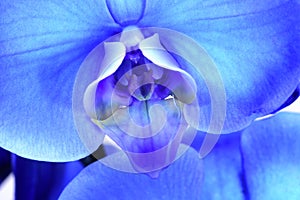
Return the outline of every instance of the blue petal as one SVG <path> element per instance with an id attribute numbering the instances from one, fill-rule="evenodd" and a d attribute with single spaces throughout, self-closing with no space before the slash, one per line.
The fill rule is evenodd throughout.
<path id="1" fill-rule="evenodd" d="M 273 114 L 285 108 L 293 103 L 297 100 L 300 95 L 300 85 L 299 85 L 287 100 L 278 108 L 271 113 Z"/>
<path id="2" fill-rule="evenodd" d="M 15 195 L 16 200 L 21 199 L 51 199 L 56 200 L 66 185 L 83 169 L 83 165 L 78 161 L 66 163 L 52 163 L 35 161 L 15 156 L 13 160 L 13 164 L 15 179 L 16 180 Z"/>
<path id="3" fill-rule="evenodd" d="M 122 26 L 125 26 L 134 24 L 138 22 L 143 16 L 145 8 L 146 1 L 144 0 L 133 0 L 129 3 L 128 1 L 118 0 L 110 1 L 112 0 L 106 0 L 107 6 L 109 11 L 115 22 Z"/>
<path id="4" fill-rule="evenodd" d="M 231 0 L 223 1 L 195 1 L 191 0 L 171 3 L 167 1 L 148 1 L 143 19 L 139 22 L 139 26 L 155 26 L 173 29 L 184 33 L 197 41 L 201 46 L 205 48 L 216 64 L 226 89 L 227 103 L 227 116 L 223 132 L 233 132 L 249 125 L 253 119 L 270 113 L 281 106 L 293 92 L 299 82 L 300 70 L 299 66 L 300 42 L 299 26 L 300 22 L 299 1 L 267 0 L 254 3 L 250 0 L 242 1 Z M 191 69 L 185 69 L 197 79 L 199 102 L 203 102 L 201 109 L 202 121 L 209 121 L 210 114 L 209 91 L 205 90 L 205 83 L 201 79 L 201 75 L 197 76 Z M 187 46 L 183 51 L 189 50 Z M 202 76 L 209 76 L 209 73 Z"/>
<path id="5" fill-rule="evenodd" d="M 211 152 L 207 156 L 203 158 L 204 174 L 204 178 L 202 190 L 201 195 L 201 199 L 225 200 L 241 200 L 245 197 L 243 181 L 242 174 L 242 159 L 240 151 L 240 132 L 239 132 L 228 135 L 221 135 L 218 142 Z M 192 146 L 198 150 L 203 139 L 205 135 L 201 132 L 199 132 Z"/>
<path id="6" fill-rule="evenodd" d="M 96 45 L 109 36 L 119 31 L 106 8 L 105 1 L 97 1 L 77 2 L 69 0 L 63 2 L 42 0 L 38 2 L 31 0 L 24 2 L 14 0 L 10 1 L 1 1 L 0 6 L 0 45 L 1 49 L 0 54 L 0 105 L 1 109 L 0 130 L 0 146 L 24 157 L 41 160 L 54 161 L 67 161 L 79 159 L 89 154 L 77 134 L 72 120 L 72 89 L 76 74 L 84 58 Z M 101 142 L 101 137 L 94 136 Z"/>
<path id="7" fill-rule="evenodd" d="M 256 200 L 267 199 L 298 199 L 300 195 L 299 184 L 300 186 L 300 173 L 299 169 L 300 163 L 300 115 L 295 113 L 279 113 L 279 114 L 271 118 L 255 122 L 242 134 L 242 148 L 244 164 L 244 172 L 246 176 L 246 182 L 250 195 L 250 199 Z"/>
<path id="8" fill-rule="evenodd" d="M 66 188 L 60 197 L 60 199 L 99 199 L 100 196 L 103 199 L 121 199 L 125 200 L 138 199 L 165 199 L 167 200 L 172 199 L 176 200 L 187 199 L 200 199 L 202 176 L 202 163 L 198 155 L 194 150 L 190 149 L 180 159 L 163 171 L 162 171 L 158 179 L 153 179 L 144 174 L 133 174 L 121 172 L 107 167 L 97 162 L 93 163 L 82 171 Z"/>
<path id="9" fill-rule="evenodd" d="M 1 148 L 0 149 L 0 185 L 4 179 L 8 176 L 11 171 L 11 153 Z"/>

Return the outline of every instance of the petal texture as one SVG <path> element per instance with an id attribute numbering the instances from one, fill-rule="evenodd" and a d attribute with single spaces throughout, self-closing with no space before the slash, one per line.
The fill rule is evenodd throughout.
<path id="1" fill-rule="evenodd" d="M 299 1 L 292 0 L 286 1 L 280 0 L 274 1 L 268 0 L 253 4 L 251 0 L 241 1 L 230 0 L 226 1 L 191 1 L 184 1 L 147 1 L 144 17 L 140 22 L 140 26 L 155 26 L 168 28 L 182 32 L 196 40 L 208 53 L 214 60 L 217 66 L 226 90 L 227 102 L 227 116 L 223 132 L 233 132 L 247 126 L 254 118 L 265 115 L 279 108 L 293 92 L 299 83 L 300 71 L 299 63 L 300 41 L 299 26 L 300 22 Z M 201 104 L 201 113 L 202 121 L 209 121 L 210 111 L 209 91 L 205 90 L 205 84 L 200 78 L 208 74 L 197 75 L 183 62 L 181 67 L 197 78 L 198 94 Z M 188 51 L 189 47 L 187 46 L 181 51 Z"/>
<path id="2" fill-rule="evenodd" d="M 194 150 L 191 149 L 186 152 L 186 154 L 162 172 L 158 179 L 153 179 L 143 174 L 133 174 L 117 171 L 106 167 L 99 162 L 95 162 L 83 170 L 66 188 L 60 197 L 60 199 L 99 199 L 99 197 L 106 199 L 121 199 L 125 200 L 138 199 L 167 199 L 165 200 L 174 199 L 200 199 L 200 193 L 202 178 L 202 163 L 197 154 Z"/>
<path id="3" fill-rule="evenodd" d="M 14 173 L 16 181 L 15 196 L 16 200 L 28 199 L 35 200 L 43 199 L 56 200 L 64 188 L 79 172 L 83 167 L 83 166 L 79 161 L 66 163 L 56 163 L 42 162 L 30 160 L 16 156 L 15 155 L 13 162 Z"/>
<path id="4" fill-rule="evenodd" d="M 13 1 L 0 2 L 0 68 L 0 105 L 1 109 L 0 124 L 0 146 L 24 157 L 41 160 L 54 161 L 66 161 L 79 159 L 89 154 L 76 132 L 72 117 L 72 88 L 78 68 L 85 57 L 96 45 L 119 30 L 114 23 L 107 9 L 104 1 L 75 2 L 70 0 L 64 2 L 43 0 L 38 2 L 32 1 L 21 2 Z M 88 132 L 85 137 L 91 137 L 100 144 L 103 138 L 99 136 L 90 136 Z"/>
<path id="5" fill-rule="evenodd" d="M 300 133 L 300 115 L 295 113 L 279 113 L 279 114 L 271 118 L 259 121 L 256 122 L 243 132 L 242 139 L 242 148 L 244 164 L 244 171 L 246 178 L 246 182 L 250 195 L 250 199 L 256 200 L 263 199 L 298 199 L 300 195 L 299 187 L 300 183 L 300 173 L 299 169 L 300 163 L 300 147 L 299 143 Z"/>
<path id="6" fill-rule="evenodd" d="M 134 24 L 138 22 L 143 16 L 145 8 L 146 0 L 136 0 L 129 2 L 121 0 L 109 1 L 111 0 L 106 0 L 106 3 L 111 15 L 116 23 L 117 23 L 122 26 L 125 26 Z"/>
<path id="7" fill-rule="evenodd" d="M 229 200 L 241 200 L 245 199 L 246 195 L 246 191 L 243 184 L 242 173 L 242 159 L 240 151 L 240 140 L 241 134 L 239 132 L 226 135 L 221 135 L 216 145 L 208 155 L 203 158 L 204 174 L 204 178 L 203 185 L 201 191 L 201 199 L 222 200 L 224 199 Z M 192 146 L 193 147 L 198 150 L 205 135 L 203 132 L 199 132 Z"/>
<path id="8" fill-rule="evenodd" d="M 298 86 L 288 99 L 277 109 L 271 113 L 276 113 L 276 112 L 281 110 L 289 106 L 293 103 L 299 98 L 300 94 L 300 85 L 298 85 Z"/>

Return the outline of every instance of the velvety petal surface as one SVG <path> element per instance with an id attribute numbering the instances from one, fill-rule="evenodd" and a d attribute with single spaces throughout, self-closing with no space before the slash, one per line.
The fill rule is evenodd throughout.
<path id="1" fill-rule="evenodd" d="M 11 153 L 1 148 L 0 149 L 0 185 L 4 179 L 8 176 L 12 169 L 11 168 Z"/>
<path id="2" fill-rule="evenodd" d="M 247 196 L 247 192 L 244 186 L 243 178 L 242 173 L 242 159 L 240 151 L 240 140 L 241 134 L 239 132 L 226 135 L 221 135 L 216 145 L 208 155 L 203 158 L 204 174 L 204 178 L 203 185 L 201 191 L 201 199 L 222 200 L 243 200 Z M 205 134 L 201 132 L 199 132 L 192 146 L 195 149 L 199 150 Z"/>
<path id="3" fill-rule="evenodd" d="M 16 185 L 15 190 L 15 199 L 18 200 L 28 199 L 35 200 L 43 199 L 54 200 L 58 199 L 60 194 L 68 183 L 83 169 L 83 165 L 78 161 L 66 163 L 54 163 L 35 161 L 15 156 L 14 155 L 13 161 L 13 165 Z"/>
<path id="4" fill-rule="evenodd" d="M 223 132 L 233 132 L 247 126 L 254 118 L 270 113 L 281 106 L 293 92 L 299 83 L 300 71 L 299 51 L 300 37 L 299 26 L 300 22 L 299 1 L 293 0 L 268 0 L 255 3 L 251 0 L 241 1 L 232 0 L 220 1 L 167 1 L 156 0 L 147 2 L 144 16 L 138 26 L 154 26 L 172 29 L 186 34 L 198 42 L 214 60 L 226 90 L 227 116 Z M 201 108 L 201 119 L 204 124 L 201 128 L 205 132 L 210 120 L 210 93 L 215 91 L 208 91 L 205 87 L 206 83 L 201 78 L 209 77 L 211 73 L 208 69 L 204 74 L 200 74 L 185 62 L 180 66 L 196 79 L 198 87 L 198 96 Z M 189 44 L 182 44 L 182 40 L 178 40 L 179 46 L 186 46 L 178 51 L 190 53 L 191 57 L 195 56 L 192 49 L 189 49 Z M 168 36 L 160 41 L 165 45 L 168 41 Z M 212 83 L 217 77 L 210 77 L 209 79 Z"/>
<path id="5" fill-rule="evenodd" d="M 255 122 L 247 129 L 243 132 L 242 139 L 242 148 L 244 164 L 244 171 L 246 178 L 246 182 L 250 195 L 250 199 L 256 200 L 265 199 L 276 199 L 280 200 L 289 199 L 298 199 L 300 195 L 299 187 L 300 183 L 300 141 L 300 113 L 285 113 L 283 112 L 271 118 Z"/>
<path id="6" fill-rule="evenodd" d="M 13 0 L 11 1 L 1 1 L 0 6 L 0 98 L 0 146 L 24 157 L 41 160 L 54 161 L 67 161 L 79 159 L 89 154 L 76 132 L 72 116 L 72 92 L 74 80 L 81 63 L 90 51 L 98 44 L 109 36 L 113 35 L 119 31 L 107 9 L 105 1 L 99 1 L 95 0 L 82 2 L 77 2 L 69 0 L 63 2 L 43 0 L 38 2 L 34 1 L 23 1 Z M 85 137 L 91 137 L 100 144 L 103 138 L 100 134 L 98 135 L 88 132 Z"/>
<path id="7" fill-rule="evenodd" d="M 182 157 L 160 173 L 159 178 L 153 179 L 144 174 L 135 174 L 120 172 L 105 166 L 99 162 L 95 162 L 83 170 L 66 188 L 59 199 L 112 199 L 110 200 L 118 199 L 128 200 L 135 199 L 179 199 L 200 199 L 203 167 L 198 155 L 194 150 L 190 149 Z"/>

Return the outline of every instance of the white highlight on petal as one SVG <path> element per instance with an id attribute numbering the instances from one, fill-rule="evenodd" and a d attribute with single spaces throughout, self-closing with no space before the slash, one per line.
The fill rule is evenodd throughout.
<path id="1" fill-rule="evenodd" d="M 95 108 L 95 100 L 96 90 L 99 82 L 104 79 L 113 74 L 118 68 L 121 64 L 126 54 L 126 49 L 123 43 L 119 42 L 106 42 L 104 43 L 105 55 L 101 64 L 101 66 L 99 66 L 100 72 L 100 73 L 99 77 L 90 84 L 86 89 L 83 99 L 84 108 L 89 116 L 92 118 L 96 119 L 97 118 Z"/>

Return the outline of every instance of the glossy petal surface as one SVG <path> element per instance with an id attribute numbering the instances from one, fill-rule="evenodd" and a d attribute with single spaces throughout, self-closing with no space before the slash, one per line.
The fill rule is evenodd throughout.
<path id="1" fill-rule="evenodd" d="M 250 195 L 250 199 L 256 200 L 265 199 L 298 199 L 300 195 L 299 187 L 300 183 L 300 172 L 299 168 L 300 164 L 300 144 L 299 140 L 300 136 L 300 115 L 295 113 L 279 113 L 279 114 L 271 118 L 255 122 L 242 134 L 242 148 L 244 164 L 244 172 L 246 176 L 246 182 Z"/>
<path id="2" fill-rule="evenodd" d="M 60 199 L 99 199 L 99 197 L 112 200 L 117 199 L 129 200 L 134 199 L 163 199 L 167 200 L 172 199 L 193 199 L 197 200 L 200 199 L 202 176 L 202 162 L 199 158 L 197 153 L 191 149 L 186 152 L 186 154 L 162 172 L 158 179 L 153 179 L 144 174 L 135 174 L 120 172 L 106 167 L 99 162 L 95 162 L 83 170 L 66 188 L 60 197 Z"/>
<path id="3" fill-rule="evenodd" d="M 0 124 L 0 146 L 24 157 L 41 160 L 54 161 L 66 161 L 79 159 L 89 154 L 76 132 L 72 117 L 72 88 L 78 68 L 85 57 L 94 47 L 109 36 L 118 31 L 113 22 L 108 12 L 104 1 L 75 2 L 70 0 L 62 2 L 45 0 L 37 2 L 31 0 L 23 2 L 14 0 L 0 2 L 0 49 L 0 105 L 1 109 Z M 97 138 L 100 142 L 102 138 Z"/>
<path id="4" fill-rule="evenodd" d="M 20 200 L 27 199 L 36 200 L 43 199 L 56 200 L 64 188 L 80 171 L 84 166 L 78 161 L 66 163 L 56 163 L 42 162 L 30 160 L 16 156 L 15 156 L 13 161 L 14 169 L 14 173 L 16 181 L 15 196 L 16 200 Z"/>
<path id="5" fill-rule="evenodd" d="M 233 132 L 246 126 L 255 118 L 269 113 L 280 107 L 294 91 L 299 81 L 300 74 L 299 61 L 299 48 L 300 41 L 299 26 L 300 22 L 299 1 L 267 0 L 253 4 L 252 0 L 240 1 L 231 0 L 227 1 L 176 1 L 170 3 L 169 1 L 148 1 L 143 19 L 139 22 L 140 26 L 156 26 L 168 28 L 182 32 L 193 38 L 203 47 L 214 60 L 221 76 L 226 90 L 227 102 L 227 116 L 223 132 Z M 209 93 L 205 88 L 205 84 L 199 75 L 197 81 L 199 102 L 202 102 L 201 113 L 202 121 L 209 121 L 210 113 L 210 98 Z M 183 62 L 181 67 L 191 74 L 195 74 L 187 64 Z M 186 46 L 182 51 L 188 51 L 190 47 Z M 206 132 L 205 126 L 201 128 Z"/>

